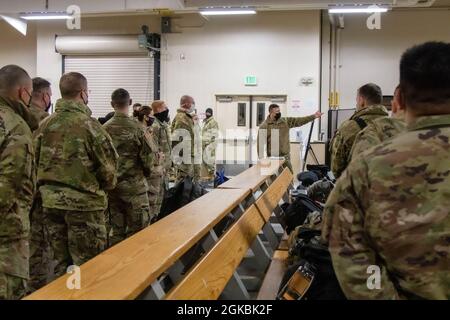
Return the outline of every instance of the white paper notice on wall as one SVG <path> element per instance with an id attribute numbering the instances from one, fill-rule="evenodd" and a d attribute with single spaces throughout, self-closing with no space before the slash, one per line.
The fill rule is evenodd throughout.
<path id="1" fill-rule="evenodd" d="M 291 105 L 291 111 L 294 111 L 295 112 L 300 110 L 300 100 L 292 100 Z"/>

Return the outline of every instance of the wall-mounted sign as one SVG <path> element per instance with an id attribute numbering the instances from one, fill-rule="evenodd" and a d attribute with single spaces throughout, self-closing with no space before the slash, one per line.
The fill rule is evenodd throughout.
<path id="1" fill-rule="evenodd" d="M 294 110 L 299 110 L 300 108 L 300 100 L 292 100 L 292 103 L 291 108 Z"/>
<path id="2" fill-rule="evenodd" d="M 249 75 L 251 76 L 246 76 L 245 79 L 245 86 L 257 86 L 257 80 L 256 76 L 253 76 Z"/>

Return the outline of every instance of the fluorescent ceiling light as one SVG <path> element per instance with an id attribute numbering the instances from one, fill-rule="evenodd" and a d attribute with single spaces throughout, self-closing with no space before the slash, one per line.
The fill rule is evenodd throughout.
<path id="1" fill-rule="evenodd" d="M 200 14 L 207 16 L 208 15 L 241 15 L 256 14 L 256 11 L 254 10 L 203 10 L 205 11 L 200 11 Z"/>
<path id="2" fill-rule="evenodd" d="M 26 36 L 27 30 L 27 25 L 26 21 L 20 20 L 20 19 L 9 16 L 4 15 L 0 15 L 0 17 L 4 19 L 7 23 L 14 27 L 14 28 L 25 36 Z"/>
<path id="3" fill-rule="evenodd" d="M 331 8 L 329 9 L 329 13 L 383 13 L 388 11 L 388 8 L 374 7 L 368 7 L 364 8 Z"/>
<path id="4" fill-rule="evenodd" d="M 64 20 L 70 19 L 74 18 L 69 15 L 65 14 L 56 14 L 52 13 L 54 14 L 30 14 L 22 15 L 21 18 L 27 20 Z"/>

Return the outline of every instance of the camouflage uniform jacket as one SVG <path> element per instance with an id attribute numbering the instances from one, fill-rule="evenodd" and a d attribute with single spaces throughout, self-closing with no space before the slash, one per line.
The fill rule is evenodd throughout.
<path id="1" fill-rule="evenodd" d="M 203 148 L 212 143 L 216 141 L 214 140 L 218 137 L 218 133 L 219 127 L 217 122 L 213 117 L 209 117 L 211 118 L 205 119 L 204 124 L 202 130 L 202 142 Z"/>
<path id="2" fill-rule="evenodd" d="M 48 113 L 32 103 L 30 107 L 29 108 L 30 112 L 37 118 L 37 120 L 39 123 L 47 117 L 49 116 L 49 113 Z"/>
<path id="3" fill-rule="evenodd" d="M 35 142 L 38 187 L 42 197 L 43 207 L 63 210 L 80 211 L 90 211 L 103 210 L 107 208 L 107 197 L 105 191 L 113 189 L 117 181 L 117 162 L 118 156 L 110 137 L 97 120 L 90 117 L 91 111 L 87 106 L 81 103 L 60 99 L 56 105 L 55 112 L 43 121 L 35 134 L 34 144 Z"/>
<path id="4" fill-rule="evenodd" d="M 177 110 L 177 113 L 172 123 L 171 130 L 173 139 L 172 140 L 172 147 L 175 147 L 179 143 L 181 143 L 183 138 L 178 137 L 183 133 L 180 132 L 174 136 L 175 130 L 186 130 L 190 137 L 191 141 L 190 140 L 191 148 L 191 157 L 193 158 L 195 155 L 195 138 L 199 137 L 195 137 L 194 130 L 195 125 L 192 117 L 183 109 L 181 108 Z"/>
<path id="5" fill-rule="evenodd" d="M 388 116 L 388 113 L 385 107 L 381 105 L 373 105 L 354 113 L 350 119 L 343 122 L 339 128 L 330 144 L 331 146 L 331 169 L 337 179 L 345 169 L 350 161 L 351 155 L 351 150 L 357 134 L 362 130 L 355 119 L 359 118 L 365 121 L 368 126 L 372 120 L 379 118 Z"/>
<path id="6" fill-rule="evenodd" d="M 371 122 L 367 127 L 357 134 L 356 138 L 351 151 L 351 157 L 354 157 L 359 154 L 397 135 L 405 130 L 406 126 L 405 121 L 402 119 L 391 117 L 382 117 Z"/>
<path id="7" fill-rule="evenodd" d="M 169 124 L 166 122 L 162 122 L 156 118 L 155 119 L 152 125 L 153 140 L 157 146 L 157 151 L 164 153 L 164 161 L 163 166 L 167 174 L 172 166 L 171 153 L 172 149 L 171 140 L 171 136 Z"/>
<path id="8" fill-rule="evenodd" d="M 0 97 L 0 216 L 0 272 L 24 278 L 28 278 L 28 265 L 29 249 L 28 240 L 30 228 L 29 213 L 31 207 L 35 185 L 34 153 L 33 148 L 32 134 L 29 126 L 20 114 L 25 108 L 22 104 Z"/>
<path id="9" fill-rule="evenodd" d="M 116 112 L 112 118 L 106 123 L 103 126 L 110 136 L 116 150 L 119 155 L 117 177 L 117 184 L 116 189 L 125 190 L 130 189 L 137 194 L 142 191 L 146 190 L 146 185 L 145 178 L 149 176 L 153 166 L 155 158 L 155 154 L 151 149 L 151 138 L 142 130 L 142 126 L 134 120 L 126 115 Z"/>
<path id="10" fill-rule="evenodd" d="M 258 132 L 257 145 L 258 155 L 260 154 L 259 145 L 260 130 L 265 129 L 267 133 L 267 157 L 276 156 L 288 156 L 290 153 L 290 141 L 289 132 L 291 128 L 299 127 L 304 125 L 315 120 L 315 115 L 311 115 L 304 117 L 283 117 L 277 120 L 271 120 L 269 116 L 260 126 Z M 272 154 L 271 138 L 272 130 L 279 130 L 279 154 Z"/>
<path id="11" fill-rule="evenodd" d="M 337 277 L 346 296 L 352 299 L 386 299 L 405 298 L 450 299 L 450 166 L 450 115 L 420 117 L 408 127 L 406 132 L 355 157 L 336 185 L 327 202 L 324 212 L 322 232 L 322 241 L 328 244 Z M 367 284 L 370 275 L 368 267 L 376 265 L 380 268 L 380 289 L 369 290 Z"/>

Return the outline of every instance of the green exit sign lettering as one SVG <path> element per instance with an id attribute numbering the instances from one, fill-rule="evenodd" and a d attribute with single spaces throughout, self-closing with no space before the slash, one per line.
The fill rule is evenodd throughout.
<path id="1" fill-rule="evenodd" d="M 257 86 L 257 80 L 256 76 L 246 76 L 245 79 L 245 86 Z"/>

